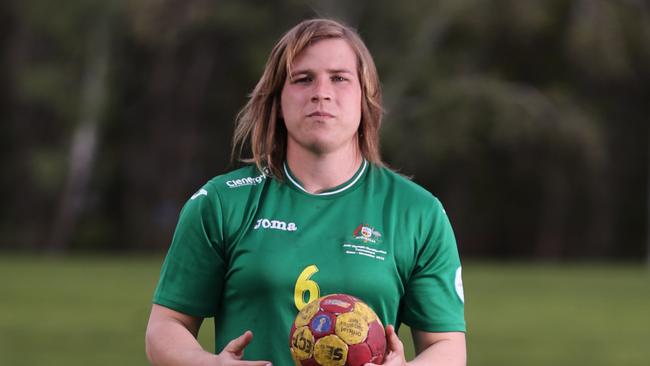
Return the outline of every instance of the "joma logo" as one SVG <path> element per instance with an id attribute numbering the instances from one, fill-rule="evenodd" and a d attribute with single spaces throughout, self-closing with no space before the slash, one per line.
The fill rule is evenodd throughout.
<path id="1" fill-rule="evenodd" d="M 258 219 L 253 229 L 256 230 L 261 228 L 264 229 L 271 229 L 285 231 L 296 231 L 297 227 L 295 223 L 291 222 L 288 223 L 283 221 L 277 220 L 270 220 L 265 218 L 263 219 Z"/>

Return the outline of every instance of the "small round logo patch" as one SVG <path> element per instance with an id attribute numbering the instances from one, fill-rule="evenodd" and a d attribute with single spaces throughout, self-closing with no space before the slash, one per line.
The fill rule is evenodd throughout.
<path id="1" fill-rule="evenodd" d="M 324 314 L 319 314 L 314 317 L 311 322 L 310 326 L 312 330 L 316 333 L 322 334 L 325 333 L 329 333 L 332 327 L 332 321 L 330 317 Z"/>

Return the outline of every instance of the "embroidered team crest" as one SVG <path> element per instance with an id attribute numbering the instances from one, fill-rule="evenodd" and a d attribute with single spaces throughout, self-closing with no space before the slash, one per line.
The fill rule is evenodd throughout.
<path id="1" fill-rule="evenodd" d="M 366 224 L 361 224 L 354 230 L 353 235 L 354 239 L 363 241 L 366 243 L 370 242 L 371 243 L 379 243 L 381 240 L 381 233 L 370 226 Z"/>

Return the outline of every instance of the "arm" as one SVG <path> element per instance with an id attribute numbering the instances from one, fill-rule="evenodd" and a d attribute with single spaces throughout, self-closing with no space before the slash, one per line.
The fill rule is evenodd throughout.
<path id="1" fill-rule="evenodd" d="M 202 349 L 196 338 L 203 319 L 184 314 L 159 305 L 153 304 L 145 336 L 146 350 L 147 357 L 152 365 L 204 365 L 216 364 L 213 359 L 215 356 Z"/>
<path id="2" fill-rule="evenodd" d="M 447 332 L 435 333 L 416 330 L 412 330 L 417 356 L 411 362 L 407 363 L 405 359 L 403 345 L 397 335 L 393 326 L 389 325 L 386 329 L 387 338 L 388 354 L 383 365 L 388 366 L 429 366 L 433 365 L 448 366 L 466 366 L 466 357 L 465 334 L 461 332 Z"/>
<path id="3" fill-rule="evenodd" d="M 145 336 L 147 358 L 153 366 L 172 366 L 176 365 L 191 366 L 224 366 L 229 365 L 252 366 L 264 366 L 270 363 L 266 361 L 240 361 L 243 354 L 244 349 L 252 339 L 252 334 L 249 330 L 241 336 L 230 342 L 218 356 L 204 350 L 198 342 L 196 338 L 203 319 L 178 312 L 162 306 L 153 304 Z"/>
<path id="4" fill-rule="evenodd" d="M 413 366 L 418 365 L 431 365 L 462 366 L 466 365 L 466 350 L 465 333 L 461 332 L 448 332 L 434 333 L 421 331 L 412 329 L 412 333 L 416 351 L 418 356 L 408 364 Z"/>

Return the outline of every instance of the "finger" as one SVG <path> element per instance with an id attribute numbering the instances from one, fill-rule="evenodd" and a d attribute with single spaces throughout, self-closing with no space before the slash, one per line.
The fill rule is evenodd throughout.
<path id="1" fill-rule="evenodd" d="M 405 360 L 404 356 L 392 351 L 390 351 L 384 359 L 382 364 L 367 363 L 362 366 L 401 366 L 406 364 L 406 360 Z"/>
<path id="2" fill-rule="evenodd" d="M 233 362 L 233 366 L 272 366 L 272 364 L 268 361 L 238 361 L 234 363 Z"/>
<path id="3" fill-rule="evenodd" d="M 253 337 L 253 333 L 248 330 L 237 338 L 232 340 L 224 347 L 224 351 L 225 351 L 239 355 L 243 352 L 244 348 L 249 344 Z"/>
<path id="4" fill-rule="evenodd" d="M 392 325 L 388 325 L 385 329 L 387 341 L 388 351 L 383 361 L 382 365 L 391 365 L 395 364 L 394 360 L 400 358 L 400 354 L 396 353 L 394 350 L 395 347 L 399 347 L 401 344 L 401 342 L 397 336 L 394 328 Z M 367 363 L 363 366 L 380 366 L 380 365 L 372 363 Z M 399 343 L 396 346 L 395 342 Z M 397 338 L 397 340 L 394 339 Z"/>
<path id="5" fill-rule="evenodd" d="M 396 333 L 393 325 L 388 325 L 386 328 L 386 333 L 388 344 L 388 349 L 400 355 L 404 354 L 403 344 Z"/>
<path id="6" fill-rule="evenodd" d="M 362 366 L 380 366 L 399 365 L 399 363 L 396 363 L 392 361 L 397 358 L 395 353 L 391 351 L 388 354 L 384 359 L 382 364 L 368 363 L 367 363 Z"/>

